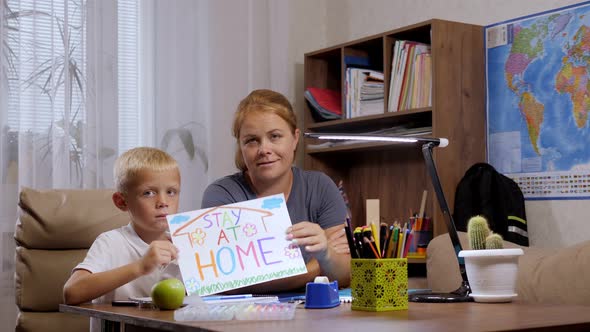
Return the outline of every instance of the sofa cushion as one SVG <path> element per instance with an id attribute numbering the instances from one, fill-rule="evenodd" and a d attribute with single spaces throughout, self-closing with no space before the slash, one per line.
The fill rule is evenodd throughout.
<path id="1" fill-rule="evenodd" d="M 21 247 L 17 247 L 16 252 L 16 264 L 15 284 L 16 290 L 15 294 L 17 306 L 22 310 L 39 311 L 59 311 L 59 303 L 63 303 L 63 287 L 70 275 L 73 268 L 84 259 L 87 249 L 73 250 L 31 250 Z"/>
<path id="2" fill-rule="evenodd" d="M 24 312 L 20 311 L 18 315 L 15 332 L 27 332 L 50 331 L 88 331 L 90 326 L 89 317 L 75 314 L 54 312 Z"/>
<path id="3" fill-rule="evenodd" d="M 16 226 L 15 237 L 19 245 L 32 249 L 88 249 L 99 234 L 126 224 L 130 221 L 128 215 L 115 207 L 111 198 L 114 190 L 56 190 L 40 191 L 28 188 L 23 188 L 20 194 L 19 205 L 21 209 L 21 214 Z"/>
<path id="4" fill-rule="evenodd" d="M 532 302 L 590 305 L 590 288 L 588 284 L 590 277 L 590 241 L 586 241 L 566 248 L 557 249 L 537 248 L 528 248 L 519 260 L 519 267 L 517 285 L 517 292 L 523 301 Z"/>
<path id="5" fill-rule="evenodd" d="M 429 288 L 438 292 L 450 292 L 459 288 L 462 280 L 460 274 L 458 261 L 448 233 L 446 233 L 436 237 L 429 242 L 427 249 L 427 276 Z M 463 249 L 470 249 L 466 232 L 458 232 L 458 236 Z M 504 248 L 521 248 L 523 247 L 504 240 Z"/>
<path id="6" fill-rule="evenodd" d="M 504 248 L 523 248 L 524 254 L 519 259 L 516 291 L 520 301 L 528 302 L 573 304 L 590 305 L 590 287 L 587 286 L 587 282 L 590 278 L 590 241 L 585 242 L 565 248 L 556 249 L 528 247 L 522 247 L 504 240 Z M 461 280 L 458 263 L 448 233 L 435 237 L 429 244 L 427 250 L 427 276 L 429 288 L 434 291 L 447 292 L 455 290 L 460 286 Z M 463 248 L 468 249 L 468 240 L 465 232 L 459 232 L 459 238 Z"/>

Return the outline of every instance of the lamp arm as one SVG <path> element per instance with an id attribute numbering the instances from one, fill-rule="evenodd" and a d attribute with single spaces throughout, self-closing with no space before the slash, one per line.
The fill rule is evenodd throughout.
<path id="1" fill-rule="evenodd" d="M 427 142 L 422 147 L 422 151 L 425 161 L 427 170 L 429 174 L 441 209 L 443 213 L 443 215 L 452 244 L 456 254 L 463 283 L 462 287 L 468 286 L 464 262 L 463 258 L 459 257 L 458 255 L 462 248 L 453 219 L 444 195 L 441 184 L 432 155 L 432 150 L 436 145 L 432 142 Z"/>

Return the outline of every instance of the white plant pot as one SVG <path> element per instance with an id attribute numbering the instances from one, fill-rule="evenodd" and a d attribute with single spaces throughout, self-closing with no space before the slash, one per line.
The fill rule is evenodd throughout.
<path id="1" fill-rule="evenodd" d="M 513 248 L 509 249 L 473 250 L 464 250 L 459 252 L 459 257 L 463 257 L 465 261 L 465 266 L 467 275 L 472 292 L 472 296 L 476 302 L 510 302 L 517 296 L 516 291 L 516 284 L 518 269 L 518 260 L 519 256 L 523 255 L 523 250 L 519 248 Z"/>

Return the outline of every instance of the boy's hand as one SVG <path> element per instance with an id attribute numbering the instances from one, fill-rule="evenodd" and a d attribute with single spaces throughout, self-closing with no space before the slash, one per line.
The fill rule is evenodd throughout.
<path id="1" fill-rule="evenodd" d="M 152 242 L 149 246 L 149 248 L 140 261 L 140 265 L 142 276 L 150 273 L 159 267 L 168 264 L 172 261 L 177 258 L 178 254 L 178 250 L 170 241 L 164 240 L 157 240 Z"/>

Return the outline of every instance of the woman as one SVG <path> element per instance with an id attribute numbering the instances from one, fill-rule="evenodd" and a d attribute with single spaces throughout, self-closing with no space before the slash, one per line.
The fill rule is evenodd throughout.
<path id="1" fill-rule="evenodd" d="M 345 287 L 349 285 L 350 277 L 350 255 L 346 241 L 343 226 L 346 214 L 346 206 L 334 182 L 324 174 L 316 171 L 305 171 L 293 166 L 294 159 L 300 134 L 295 114 L 289 101 L 282 94 L 269 90 L 255 90 L 240 102 L 234 117 L 233 134 L 237 141 L 235 161 L 241 172 L 222 178 L 208 186 L 204 193 L 201 208 L 213 207 L 283 193 L 287 201 L 287 207 L 293 225 L 287 231 L 287 239 L 292 240 L 300 246 L 307 266 L 307 274 L 275 280 L 241 289 L 238 291 L 255 293 L 294 290 L 302 287 L 319 275 L 326 275 L 331 281 L 338 280 L 340 286 Z"/>

